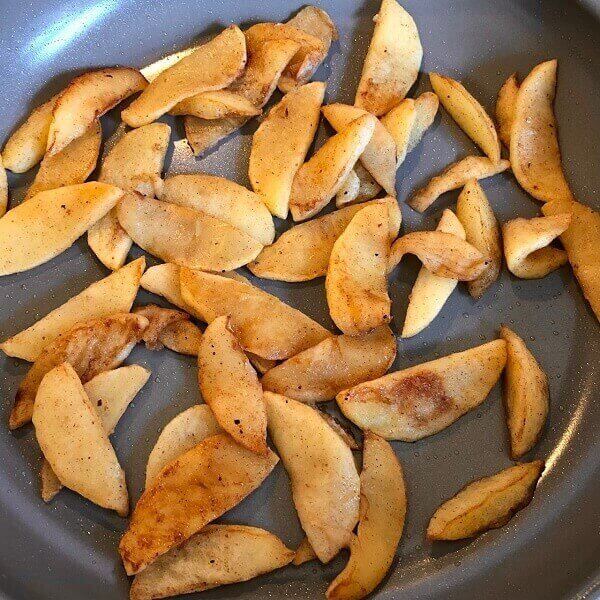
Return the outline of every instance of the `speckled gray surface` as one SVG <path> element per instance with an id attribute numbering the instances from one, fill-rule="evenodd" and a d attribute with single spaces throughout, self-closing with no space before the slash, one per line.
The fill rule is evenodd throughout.
<path id="1" fill-rule="evenodd" d="M 532 503 L 501 530 L 491 532 L 470 543 L 428 544 L 422 539 L 426 522 L 439 503 L 472 479 L 492 473 L 510 463 L 499 388 L 481 406 L 442 433 L 414 444 L 393 444 L 406 472 L 409 504 L 407 525 L 394 567 L 376 596 L 387 599 L 547 599 L 596 597 L 600 550 L 600 458 L 599 327 L 566 266 L 540 281 L 518 281 L 504 272 L 499 283 L 478 303 L 461 289 L 453 295 L 434 324 L 413 340 L 399 342 L 398 369 L 493 339 L 502 321 L 521 334 L 550 376 L 551 408 L 548 427 L 531 456 L 546 458 L 549 465 Z M 417 20 L 425 50 L 423 71 L 438 70 L 459 78 L 490 110 L 503 79 L 514 70 L 524 74 L 535 64 L 552 56 L 560 59 L 557 107 L 566 172 L 578 197 L 600 209 L 597 142 L 600 132 L 600 27 L 598 2 L 479 0 L 406 0 L 404 4 Z M 231 0 L 156 2 L 130 0 L 57 0 L 13 3 L 3 0 L 0 24 L 0 140 L 31 108 L 58 90 L 71 75 L 91 67 L 116 64 L 143 66 L 231 22 L 247 24 L 261 20 L 284 20 L 301 5 L 294 0 L 235 2 Z M 0 426 L 0 597 L 34 600 L 126 598 L 128 585 L 115 549 L 126 522 L 68 492 L 62 492 L 50 506 L 43 505 L 38 492 L 39 452 L 30 428 L 12 434 Z M 193 359 L 137 348 L 128 359 L 152 368 L 152 378 L 121 421 L 113 440 L 126 471 L 133 500 L 139 497 L 147 456 L 161 428 L 175 414 L 199 400 Z M 0 338 L 17 332 L 105 273 L 82 239 L 60 257 L 30 272 L 0 279 Z M 331 13 L 342 35 L 317 77 L 328 81 L 327 100 L 351 101 L 369 39 L 378 1 L 326 0 L 319 3 Z M 203 594 L 203 598 L 319 598 L 345 561 L 342 556 L 326 567 L 309 564 Z M 476 150 L 442 111 L 420 147 L 409 157 L 397 179 L 400 200 L 454 159 Z M 292 547 L 302 537 L 281 465 L 258 491 L 226 516 L 225 521 L 260 525 L 273 531 Z M 199 162 L 193 159 L 180 142 L 169 159 L 170 172 L 204 170 L 246 182 L 248 146 L 254 123 Z M 500 220 L 537 214 L 538 208 L 506 173 L 483 184 Z M 288 285 L 260 283 L 329 327 L 321 280 L 305 284 Z M 15 389 L 28 367 L 25 362 L 1 357 L 0 386 L 3 399 L 0 421 L 6 422 Z M 391 282 L 395 322 L 401 324 L 418 263 L 408 259 Z M 454 204 L 457 194 L 448 194 L 423 217 L 403 205 L 404 231 L 435 226 L 443 208 Z M 102 120 L 106 136 L 115 126 L 114 116 Z M 417 92 L 429 89 L 426 77 L 419 78 Z M 14 186 L 26 184 L 29 178 L 11 179 Z M 141 293 L 139 303 L 157 299 Z"/>

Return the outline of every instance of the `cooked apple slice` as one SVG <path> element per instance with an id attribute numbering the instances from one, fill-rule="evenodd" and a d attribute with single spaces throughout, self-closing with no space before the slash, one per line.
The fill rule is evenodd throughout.
<path id="1" fill-rule="evenodd" d="M 507 170 L 510 166 L 510 162 L 503 159 L 494 164 L 488 157 L 468 156 L 446 168 L 441 174 L 432 178 L 427 185 L 418 190 L 407 202 L 417 212 L 423 212 L 444 193 L 461 188 L 471 179 L 482 179 L 493 176 Z"/>
<path id="2" fill-rule="evenodd" d="M 416 118 L 413 124 L 407 149 L 407 153 L 410 153 L 420 142 L 424 134 L 432 125 L 439 108 L 439 100 L 436 94 L 429 92 L 425 92 L 415 99 Z"/>
<path id="3" fill-rule="evenodd" d="M 295 552 L 295 555 L 292 564 L 295 566 L 299 566 L 307 562 L 314 560 L 318 558 L 308 540 L 308 538 L 304 537 Z"/>
<path id="4" fill-rule="evenodd" d="M 250 235 L 264 245 L 272 244 L 275 237 L 275 230 L 272 216 L 258 195 L 250 191 L 234 182 L 224 178 L 202 173 L 176 175 L 166 179 L 160 198 L 164 201 L 191 208 L 205 213 L 223 221 Z"/>
<path id="5" fill-rule="evenodd" d="M 400 209 L 395 198 L 388 197 L 383 199 L 346 207 L 323 216 L 295 226 L 283 233 L 274 244 L 263 249 L 255 261 L 247 265 L 252 273 L 259 277 L 281 281 L 294 282 L 306 281 L 326 275 L 330 257 L 334 244 L 355 215 L 366 206 L 374 204 L 385 204 L 389 210 L 390 241 L 396 238 L 399 230 L 401 219 Z"/>
<path id="6" fill-rule="evenodd" d="M 140 572 L 162 555 L 181 544 L 209 523 L 235 506 L 262 483 L 278 462 L 278 457 L 271 451 L 265 456 L 254 453 L 237 444 L 227 434 L 217 434 L 206 439 L 171 462 L 158 474 L 139 500 L 131 517 L 129 526 L 120 543 L 119 550 L 128 575 Z"/>
<path id="7" fill-rule="evenodd" d="M 504 396 L 511 447 L 511 455 L 513 459 L 519 458 L 528 452 L 538 441 L 548 414 L 549 406 L 549 393 L 547 376 L 526 346 L 523 340 L 504 324 L 500 330 L 500 335 L 507 343 L 507 362 L 506 367 Z"/>
<path id="8" fill-rule="evenodd" d="M 250 352 L 245 352 L 250 362 L 254 368 L 259 374 L 263 375 L 270 370 L 279 364 L 277 360 L 266 359 L 259 356 Z"/>
<path id="9" fill-rule="evenodd" d="M 519 89 L 519 85 L 516 74 L 514 72 L 504 83 L 500 89 L 496 104 L 496 120 L 498 127 L 498 132 L 500 140 L 506 147 L 510 149 L 510 142 L 512 127 L 514 120 L 516 100 Z"/>
<path id="10" fill-rule="evenodd" d="M 447 76 L 431 72 L 429 76 L 432 87 L 445 109 L 459 126 L 471 139 L 489 158 L 495 165 L 500 159 L 500 143 L 496 129 L 492 120 L 481 105 L 466 89 L 461 83 Z"/>
<path id="11" fill-rule="evenodd" d="M 215 319 L 210 323 L 204 333 L 198 354 L 198 379 L 203 399 L 210 407 L 219 424 L 237 442 L 251 451 L 265 455 L 268 451 L 266 440 L 267 420 L 265 404 L 262 395 L 262 388 L 255 371 L 235 336 L 229 327 L 230 318 L 226 315 Z"/>
<path id="12" fill-rule="evenodd" d="M 505 259 L 509 270 L 517 277 L 525 279 L 534 279 L 543 277 L 568 262 L 567 253 L 563 250 L 550 246 L 551 242 L 568 229 L 571 219 L 571 213 L 563 213 L 554 215 L 529 219 L 517 218 L 503 224 L 502 229 Z"/>
<path id="13" fill-rule="evenodd" d="M 30 421 L 33 407 L 40 382 L 49 371 L 64 362 L 70 363 L 84 384 L 101 372 L 116 368 L 123 362 L 134 346 L 141 338 L 149 322 L 144 317 L 127 313 L 117 313 L 104 318 L 85 322 L 77 325 L 54 340 L 43 348 L 18 388 L 9 420 L 9 429 L 15 429 Z"/>
<path id="14" fill-rule="evenodd" d="M 184 119 L 184 126 L 186 138 L 195 156 L 199 156 L 214 146 L 244 125 L 247 121 L 248 117 L 227 117 L 222 119 L 212 120 L 207 120 L 192 116 L 186 116 Z"/>
<path id="15" fill-rule="evenodd" d="M 141 278 L 140 285 L 143 289 L 165 298 L 172 304 L 192 314 L 193 316 L 202 320 L 202 316 L 197 313 L 193 308 L 187 306 L 181 295 L 180 284 L 180 267 L 172 263 L 164 263 L 149 268 Z"/>
<path id="16" fill-rule="evenodd" d="M 422 266 L 416 279 L 411 292 L 402 332 L 402 338 L 408 338 L 417 334 L 427 327 L 437 316 L 456 287 L 458 279 L 440 276 L 433 273 L 424 266 Z M 436 230 L 451 234 L 463 240 L 465 239 L 465 231 L 459 220 L 451 210 L 445 209 Z"/>
<path id="17" fill-rule="evenodd" d="M 467 283 L 471 296 L 477 299 L 481 297 L 485 291 L 499 276 L 502 265 L 502 241 L 500 227 L 486 196 L 477 180 L 469 180 L 459 196 L 456 209 L 458 218 L 464 228 L 467 241 L 481 252 L 489 260 L 489 264 L 485 271 L 476 279 Z"/>
<path id="18" fill-rule="evenodd" d="M 27 191 L 24 199 L 28 200 L 41 192 L 66 186 L 84 183 L 96 167 L 102 139 L 102 132 L 100 124 L 97 119 L 86 132 L 65 147 L 61 152 L 51 155 L 46 155 L 40 165 L 39 169 L 33 182 Z"/>
<path id="19" fill-rule="evenodd" d="M 420 231 L 410 233 L 398 238 L 391 248 L 389 263 L 389 269 L 392 270 L 401 260 L 408 253 L 417 255 L 425 267 L 432 273 L 441 277 L 446 277 L 463 281 L 471 281 L 478 278 L 489 265 L 489 259 L 476 248 L 457 235 L 441 231 Z"/>
<path id="20" fill-rule="evenodd" d="M 133 312 L 146 318 L 149 323 L 143 334 L 142 339 L 148 349 L 153 350 L 161 350 L 164 346 L 162 340 L 163 334 L 171 328 L 184 322 L 189 322 L 190 316 L 185 312 L 166 308 L 151 304 L 136 307 Z M 193 354 L 197 355 L 197 348 Z"/>
<path id="21" fill-rule="evenodd" d="M 40 472 L 40 492 L 42 499 L 45 503 L 50 503 L 63 488 L 62 484 L 53 470 L 49 462 L 44 458 Z"/>
<path id="22" fill-rule="evenodd" d="M 154 447 L 149 456 L 146 468 L 146 475 L 145 486 L 148 487 L 162 470 L 166 466 L 178 457 L 193 448 L 205 439 L 222 432 L 222 430 L 208 405 L 204 404 L 190 407 L 173 418 L 163 429 Z"/>
<path id="23" fill-rule="evenodd" d="M 0 217 L 5 214 L 8 206 L 8 181 L 6 171 L 3 165 L 2 159 L 0 155 Z"/>
<path id="24" fill-rule="evenodd" d="M 585 296 L 600 322 L 600 213 L 578 202 L 562 201 L 558 200 L 546 203 L 542 207 L 542 213 L 547 216 L 563 213 L 571 213 L 571 225 L 559 236 L 566 251 L 575 275 Z"/>
<path id="25" fill-rule="evenodd" d="M 199 118 L 211 120 L 218 119 L 229 116 L 250 117 L 260 114 L 261 110 L 243 96 L 228 89 L 223 89 L 210 92 L 204 92 L 188 98 L 178 103 L 169 113 L 173 115 L 192 115 Z"/>
<path id="26" fill-rule="evenodd" d="M 148 82 L 137 69 L 121 67 L 114 67 L 88 72 L 73 79 L 67 87 L 58 96 L 53 108 L 52 119 L 47 138 L 47 152 L 50 156 L 61 151 L 74 140 L 88 131 L 95 121 L 126 98 L 144 89 Z"/>
<path id="27" fill-rule="evenodd" d="M 210 323 L 219 316 L 231 315 L 231 328 L 244 349 L 265 358 L 276 360 L 283 360 L 315 345 L 332 334 L 307 316 L 257 287 L 232 279 L 198 271 L 182 268 L 180 274 L 181 294 L 185 303 L 205 322 Z"/>
<path id="28" fill-rule="evenodd" d="M 396 144 L 391 134 L 379 120 L 374 120 L 375 126 L 370 140 L 360 157 L 361 163 L 379 184 L 383 187 L 387 194 L 396 196 L 395 184 L 396 180 Z M 322 113 L 334 129 L 339 133 L 346 129 L 356 120 L 368 114 L 366 110 L 356 107 L 339 103 L 326 105 L 322 109 Z"/>
<path id="29" fill-rule="evenodd" d="M 135 577 L 130 590 L 130 600 L 151 600 L 176 595 L 203 591 L 223 585 L 247 581 L 262 574 L 278 569 L 290 563 L 294 556 L 294 552 L 287 548 L 279 538 L 264 530 L 252 526 L 228 525 L 209 525 L 184 543 L 181 547 L 175 548 L 160 558 Z"/>
<path id="30" fill-rule="evenodd" d="M 431 540 L 457 540 L 476 536 L 490 529 L 502 527 L 511 519 L 514 514 L 529 504 L 532 498 L 539 478 L 544 468 L 544 462 L 539 460 L 528 463 L 521 463 L 488 477 L 483 478 L 468 485 L 455 496 L 440 506 L 434 514 L 427 528 L 427 538 Z"/>
<path id="31" fill-rule="evenodd" d="M 162 331 L 159 336 L 159 340 L 160 344 L 176 353 L 193 356 L 197 356 L 202 336 L 201 330 L 192 322 L 183 320 L 171 324 Z"/>
<path id="32" fill-rule="evenodd" d="M 297 88 L 288 93 L 269 113 L 253 135 L 249 164 L 249 179 L 253 189 L 262 199 L 273 215 L 283 218 L 287 217 L 293 182 L 297 172 L 303 163 L 316 131 L 319 122 L 320 110 L 325 90 L 325 83 L 315 82 Z"/>
<path id="33" fill-rule="evenodd" d="M 235 25 L 231 25 L 208 42 L 196 48 L 193 52 L 162 72 L 149 84 L 139 97 L 130 104 L 121 114 L 122 120 L 133 128 L 151 123 L 170 110 L 181 101 L 202 92 L 225 88 L 242 73 L 246 63 L 246 43 L 243 32 Z"/>
<path id="34" fill-rule="evenodd" d="M 498 380 L 506 363 L 506 341 L 496 340 L 471 349 L 386 375 L 376 380 L 361 384 L 338 394 L 336 400 L 344 415 L 363 430 L 369 430 L 386 439 L 408 441 L 415 441 L 434 434 L 446 428 L 467 412 L 482 403 Z"/>
<path id="35" fill-rule="evenodd" d="M 101 183 L 92 182 L 83 184 L 64 187 L 40 193 L 30 200 L 19 205 L 7 212 L 0 220 L 0 276 L 21 272 L 35 267 L 54 258 L 68 248 L 92 225 L 108 212 L 119 201 L 123 194 L 119 188 Z"/>
<path id="36" fill-rule="evenodd" d="M 383 0 L 378 14 L 374 17 L 375 28 L 363 68 L 355 99 L 355 105 L 364 109 L 377 116 L 387 113 L 404 98 L 417 79 L 423 55 L 423 50 L 416 25 L 412 17 L 394 0 Z"/>
<path id="37" fill-rule="evenodd" d="M 363 202 L 371 199 L 377 196 L 382 188 L 360 162 L 357 162 L 352 170 L 342 184 L 336 195 L 336 207 L 340 208 L 351 204 Z"/>
<path id="38" fill-rule="evenodd" d="M 32 417 L 38 442 L 43 453 L 61 483 L 102 507 L 117 511 L 122 517 L 128 513 L 128 495 L 124 475 L 98 414 L 86 394 L 75 370 L 67 363 L 63 363 L 48 372 L 41 382 L 37 394 Z"/>
<path id="39" fill-rule="evenodd" d="M 278 365 L 266 373 L 262 379 L 263 389 L 308 403 L 331 400 L 341 391 L 360 383 L 380 377 L 387 372 L 396 357 L 396 343 L 394 335 L 388 326 L 383 326 L 369 333 L 357 336 L 341 335 L 327 339 Z"/>
<path id="40" fill-rule="evenodd" d="M 6 169 L 16 173 L 24 173 L 40 162 L 45 155 L 54 106 L 58 96 L 58 94 L 32 111 L 25 121 L 15 130 L 6 143 L 2 153 L 2 160 Z"/>
<path id="41" fill-rule="evenodd" d="M 352 532 L 358 520 L 360 487 L 359 478 L 351 451 L 342 439 L 326 422 L 315 409 L 305 404 L 265 391 L 265 399 L 267 407 L 269 433 L 280 455 L 291 481 L 294 503 L 302 526 L 313 549 L 322 562 L 328 562 L 345 546 L 350 542 Z"/>
<path id="42" fill-rule="evenodd" d="M 326 595 L 329 600 L 357 600 L 365 597 L 373 591 L 381 582 L 390 568 L 403 532 L 407 505 L 403 470 L 393 450 L 388 442 L 370 432 L 365 432 L 362 472 L 360 476 L 361 492 L 360 518 L 357 533 L 350 544 L 350 558 L 345 568 L 330 585 Z"/>
<path id="43" fill-rule="evenodd" d="M 335 243 L 330 258 L 326 279 L 326 297 L 332 320 L 343 333 L 354 335 L 371 330 L 391 321 L 391 303 L 387 290 L 387 268 L 390 245 L 389 232 L 389 212 L 384 205 L 374 204 L 359 211 Z"/>
<path id="44" fill-rule="evenodd" d="M 564 175 L 557 133 L 557 125 L 553 107 L 556 89 L 557 60 L 551 60 L 536 66 L 521 84 L 516 98 L 510 142 L 510 158 L 512 170 L 521 187 L 536 199 L 545 202 L 556 200 L 575 200 Z"/>
<path id="45" fill-rule="evenodd" d="M 321 408 L 318 410 L 319 414 L 348 447 L 351 450 L 360 450 L 362 447 L 355 438 L 349 426 L 343 425 L 339 419 L 330 414 L 325 409 Z"/>

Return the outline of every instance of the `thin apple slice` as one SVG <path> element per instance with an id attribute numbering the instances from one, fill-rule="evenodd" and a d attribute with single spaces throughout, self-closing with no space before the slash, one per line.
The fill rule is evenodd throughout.
<path id="1" fill-rule="evenodd" d="M 162 555 L 181 544 L 208 524 L 235 506 L 262 483 L 278 462 L 278 457 L 271 451 L 265 456 L 254 453 L 237 444 L 227 434 L 218 434 L 205 439 L 167 465 L 155 478 L 139 500 L 132 514 L 128 528 L 120 542 L 119 549 L 126 571 L 130 575 L 140 572 Z"/>
<path id="2" fill-rule="evenodd" d="M 219 119 L 230 116 L 243 117 L 250 117 L 255 116 L 261 113 L 260 109 L 247 99 L 241 95 L 228 89 L 222 89 L 210 92 L 204 92 L 188 98 L 178 103 L 174 108 L 169 111 L 170 115 L 190 115 L 209 120 Z"/>
<path id="3" fill-rule="evenodd" d="M 197 356 L 199 347 L 202 337 L 202 332 L 195 324 L 187 320 L 181 320 L 171 324 L 164 329 L 159 335 L 158 340 L 160 344 L 174 352 L 181 354 L 192 356 Z"/>
<path id="4" fill-rule="evenodd" d="M 484 345 L 386 375 L 376 380 L 361 384 L 338 394 L 336 400 L 344 415 L 363 430 L 369 430 L 389 440 L 415 441 L 434 434 L 446 428 L 466 413 L 482 403 L 498 380 L 506 363 L 506 341 L 496 340 Z"/>
<path id="5" fill-rule="evenodd" d="M 190 315 L 185 312 L 166 308 L 151 304 L 139 306 L 134 309 L 132 313 L 145 317 L 149 323 L 143 334 L 142 339 L 148 349 L 153 350 L 163 350 L 162 337 L 163 333 L 172 327 L 185 322 L 189 323 Z M 197 355 L 197 348 L 195 353 Z"/>
<path id="6" fill-rule="evenodd" d="M 342 184 L 336 195 L 336 207 L 341 208 L 345 206 L 370 200 L 378 195 L 382 188 L 360 162 L 357 162 L 352 170 Z"/>
<path id="7" fill-rule="evenodd" d="M 528 463 L 521 463 L 488 477 L 483 478 L 468 485 L 455 496 L 440 506 L 434 514 L 427 529 L 427 538 L 431 540 L 456 540 L 474 537 L 487 530 L 504 526 L 514 514 L 529 504 L 532 498 L 539 478 L 544 468 L 544 462 L 539 460 Z"/>
<path id="8" fill-rule="evenodd" d="M 329 562 L 350 540 L 359 515 L 360 481 L 351 451 L 342 439 L 326 422 L 315 409 L 305 404 L 265 391 L 269 432 L 278 451 L 291 481 L 294 503 L 303 528 L 313 549 L 322 562 Z"/>
<path id="9" fill-rule="evenodd" d="M 513 73 L 504 83 L 500 89 L 498 94 L 495 111 L 499 137 L 501 141 L 506 147 L 510 149 L 510 143 L 512 127 L 514 120 L 517 96 L 519 89 L 519 85 L 516 73 Z"/>

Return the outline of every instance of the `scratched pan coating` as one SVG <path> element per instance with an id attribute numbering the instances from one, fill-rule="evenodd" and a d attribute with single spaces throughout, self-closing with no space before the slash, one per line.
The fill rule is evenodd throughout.
<path id="1" fill-rule="evenodd" d="M 435 508 L 469 481 L 510 465 L 500 392 L 497 386 L 483 405 L 437 436 L 412 444 L 393 443 L 404 466 L 408 489 L 408 519 L 396 562 L 375 597 L 385 599 L 449 599 L 486 598 L 519 600 L 598 597 L 600 542 L 600 398 L 599 373 L 600 329 L 566 266 L 538 281 L 519 281 L 504 271 L 500 281 L 477 303 L 462 289 L 453 295 L 433 324 L 414 339 L 399 342 L 399 355 L 394 368 L 406 367 L 491 340 L 503 321 L 522 335 L 549 375 L 551 398 L 549 425 L 530 457 L 546 458 L 549 466 L 532 502 L 503 529 L 490 532 L 471 543 L 425 543 L 424 529 Z M 513 70 L 525 75 L 532 66 L 548 58 L 559 58 L 557 109 L 566 172 L 578 197 L 600 209 L 600 173 L 597 148 L 600 131 L 600 2 L 575 2 L 516 0 L 405 0 L 419 27 L 425 52 L 423 71 L 435 70 L 461 79 L 490 111 L 501 83 Z M 31 108 L 52 95 L 73 75 L 92 67 L 117 64 L 143 66 L 205 37 L 232 21 L 246 25 L 262 20 L 284 20 L 300 7 L 299 0 L 145 2 L 141 0 L 53 0 L 16 3 L 0 0 L 3 17 L 0 21 L 0 137 L 2 141 Z M 0 426 L 0 597 L 13 600 L 127 598 L 128 585 L 115 548 L 127 522 L 64 490 L 49 507 L 40 501 L 38 487 L 39 454 L 30 427 L 12 434 Z M 176 414 L 199 400 L 194 360 L 168 352 L 152 353 L 138 346 L 128 360 L 152 368 L 151 380 L 127 412 L 114 435 L 115 448 L 126 470 L 133 501 L 139 497 L 147 457 L 162 427 Z M 24 274 L 0 278 L 0 333 L 2 338 L 21 330 L 106 273 L 82 240 L 56 259 Z M 334 19 L 342 35 L 316 77 L 328 80 L 327 100 L 349 102 L 353 98 L 378 1 L 324 0 L 321 4 Z M 202 598 L 319 598 L 346 560 L 342 555 L 325 568 L 312 562 L 300 568 L 290 567 L 250 582 L 203 593 Z M 293 548 L 302 537 L 284 470 L 280 465 L 263 486 L 222 520 L 266 527 Z M 400 200 L 452 161 L 477 150 L 442 111 L 419 148 L 410 155 L 397 179 Z M 251 124 L 199 162 L 179 142 L 167 161 L 169 172 L 208 171 L 245 183 L 250 135 L 257 124 Z M 499 219 L 536 215 L 539 207 L 519 189 L 511 175 L 505 173 L 483 184 Z M 304 284 L 258 283 L 330 328 L 321 279 Z M 420 265 L 409 258 L 391 282 L 396 329 L 401 327 L 408 293 Z M 3 400 L 0 419 L 5 424 L 16 388 L 28 364 L 2 356 L 0 383 Z M 456 194 L 448 194 L 423 217 L 403 205 L 404 229 L 433 228 L 444 207 L 455 205 Z M 116 127 L 115 112 L 103 119 L 105 137 Z M 10 178 L 15 187 L 27 184 L 32 175 Z M 421 75 L 415 91 L 429 90 L 427 78 Z M 139 302 L 157 301 L 148 294 L 141 294 Z M 183 132 L 179 122 L 173 131 L 177 140 Z"/>

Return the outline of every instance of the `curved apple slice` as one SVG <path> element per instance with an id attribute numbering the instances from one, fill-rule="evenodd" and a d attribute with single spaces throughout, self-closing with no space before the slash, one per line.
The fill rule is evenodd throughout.
<path id="1" fill-rule="evenodd" d="M 512 170 L 521 187 L 537 200 L 544 202 L 555 200 L 575 200 L 564 175 L 557 133 L 557 125 L 553 107 L 556 89 L 557 60 L 551 60 L 536 66 L 520 85 L 516 100 L 510 142 L 510 158 Z"/>
<path id="2" fill-rule="evenodd" d="M 329 600 L 360 600 L 372 592 L 381 582 L 390 568 L 403 532 L 406 512 L 406 492 L 402 467 L 389 443 L 370 432 L 365 433 L 362 471 L 360 476 L 361 488 L 361 497 L 360 518 L 357 533 L 350 546 L 350 558 L 345 568 L 330 585 L 326 595 Z"/>
<path id="3" fill-rule="evenodd" d="M 328 562 L 345 546 L 350 542 L 352 532 L 358 520 L 360 487 L 359 478 L 351 451 L 340 437 L 313 408 L 305 404 L 265 391 L 269 432 L 278 451 L 291 481 L 294 503 L 303 528 L 313 549 L 322 562 Z"/>
<path id="4" fill-rule="evenodd" d="M 168 112 L 172 115 L 191 115 L 199 118 L 211 120 L 219 119 L 230 116 L 243 117 L 251 117 L 261 114 L 261 109 L 256 107 L 253 103 L 241 95 L 228 89 L 222 89 L 210 92 L 204 92 L 188 98 L 178 103 L 174 108 Z"/>
<path id="5" fill-rule="evenodd" d="M 502 527 L 511 519 L 514 514 L 529 504 L 532 498 L 539 478 L 544 468 L 544 461 L 537 460 L 532 462 L 518 464 L 489 477 L 483 478 L 468 485 L 454 497 L 440 506 L 434 514 L 427 529 L 427 538 L 431 540 L 457 540 L 476 536 L 490 529 Z"/>
<path id="6" fill-rule="evenodd" d="M 519 90 L 519 85 L 516 73 L 513 73 L 504 83 L 499 91 L 496 104 L 496 120 L 498 127 L 498 134 L 501 141 L 506 147 L 510 149 L 510 142 L 512 127 L 514 119 L 517 95 Z"/>
<path id="7" fill-rule="evenodd" d="M 192 356 L 197 356 L 199 347 L 202 337 L 202 332 L 195 324 L 187 320 L 182 320 L 171 324 L 160 333 L 158 340 L 160 344 L 172 351 L 181 354 Z"/>
<path id="8" fill-rule="evenodd" d="M 318 558 L 309 542 L 307 537 L 304 537 L 295 552 L 295 556 L 292 562 L 294 566 L 299 566 L 307 562 L 314 560 Z"/>
<path id="9" fill-rule="evenodd" d="M 516 277 L 527 279 L 534 279 L 543 277 L 568 262 L 567 253 L 563 250 L 549 246 L 551 242 L 568 229 L 572 218 L 570 212 L 549 216 L 529 219 L 517 218 L 503 224 L 502 229 L 504 244 L 504 252 L 508 268 Z"/>
<path id="10" fill-rule="evenodd" d="M 376 380 L 361 384 L 338 394 L 336 401 L 346 417 L 362 429 L 371 431 L 389 440 L 415 441 L 434 434 L 446 428 L 466 413 L 482 403 L 498 380 L 506 363 L 506 341 L 496 340 L 484 345 L 386 375 Z"/>
<path id="11" fill-rule="evenodd" d="M 351 204 L 358 203 L 370 200 L 378 195 L 382 188 L 360 162 L 357 162 L 336 194 L 336 207 L 340 208 Z"/>

